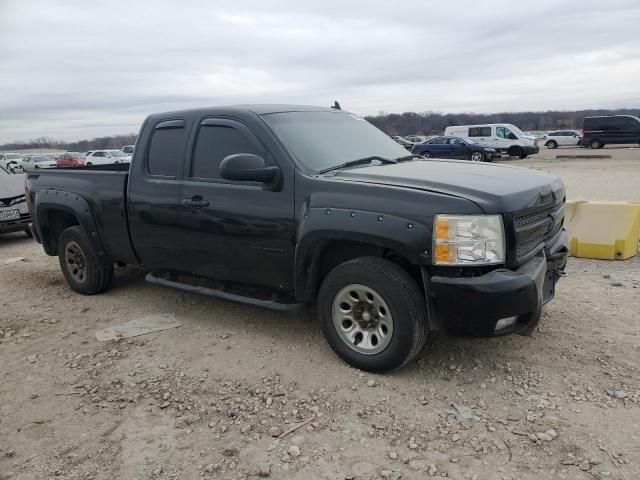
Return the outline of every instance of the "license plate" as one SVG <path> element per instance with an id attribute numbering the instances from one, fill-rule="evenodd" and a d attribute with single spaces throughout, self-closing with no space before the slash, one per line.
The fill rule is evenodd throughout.
<path id="1" fill-rule="evenodd" d="M 18 209 L 13 209 L 15 210 L 0 210 L 0 221 L 6 221 L 20 219 L 20 214 Z"/>

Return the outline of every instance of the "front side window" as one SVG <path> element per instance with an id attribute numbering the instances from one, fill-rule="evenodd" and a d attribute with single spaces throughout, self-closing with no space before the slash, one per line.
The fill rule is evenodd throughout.
<path id="1" fill-rule="evenodd" d="M 511 130 L 505 127 L 497 127 L 496 130 L 496 135 L 500 138 L 509 139 L 514 140 L 518 138 Z"/>
<path id="2" fill-rule="evenodd" d="M 230 126 L 214 125 L 201 125 L 199 130 L 194 153 L 191 172 L 190 176 L 195 178 L 220 179 L 219 169 L 220 163 L 226 156 L 239 153 L 260 154 L 259 150 L 242 132 L 235 128 Z"/>
<path id="3" fill-rule="evenodd" d="M 184 144 L 185 128 L 183 127 L 161 128 L 154 130 L 149 149 L 148 160 L 148 170 L 151 175 L 156 175 L 170 177 L 177 177 L 178 166 L 181 162 L 182 157 L 184 153 Z"/>
<path id="4" fill-rule="evenodd" d="M 446 143 L 446 139 L 442 137 L 436 137 L 428 142 L 429 144 L 438 145 L 444 144 Z"/>

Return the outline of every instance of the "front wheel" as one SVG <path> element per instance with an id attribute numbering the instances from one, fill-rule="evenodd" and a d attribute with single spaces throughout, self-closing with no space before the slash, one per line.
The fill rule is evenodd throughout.
<path id="1" fill-rule="evenodd" d="M 348 261 L 336 267 L 325 277 L 319 292 L 317 306 L 319 318 L 327 341 L 336 354 L 352 366 L 366 371 L 377 372 L 390 371 L 401 367 L 413 359 L 423 348 L 427 335 L 427 314 L 424 296 L 413 278 L 399 266 L 387 260 L 373 257 L 363 257 Z"/>
<path id="2" fill-rule="evenodd" d="M 58 246 L 58 256 L 61 269 L 70 287 L 76 292 L 87 295 L 97 294 L 108 289 L 112 281 L 114 268 L 112 261 L 100 260 L 89 242 L 81 226 L 73 226 L 64 230 L 59 237 Z"/>
<path id="3" fill-rule="evenodd" d="M 423 158 L 432 158 L 432 154 L 429 152 L 425 152 L 421 154 Z"/>
<path id="4" fill-rule="evenodd" d="M 557 142 L 553 141 L 548 141 L 546 145 L 548 149 L 556 149 L 558 145 L 557 146 Z"/>
<path id="5" fill-rule="evenodd" d="M 470 157 L 470 160 L 476 162 L 482 162 L 485 160 L 485 156 L 482 152 L 476 151 L 472 153 Z"/>
<path id="6" fill-rule="evenodd" d="M 519 147 L 511 147 L 508 152 L 509 156 L 513 157 L 517 157 L 521 159 L 525 158 L 525 156 L 523 150 Z"/>

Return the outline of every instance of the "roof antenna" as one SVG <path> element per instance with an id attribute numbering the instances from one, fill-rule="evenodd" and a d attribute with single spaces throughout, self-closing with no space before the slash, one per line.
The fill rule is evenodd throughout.
<path id="1" fill-rule="evenodd" d="M 338 110 L 341 110 L 341 107 L 338 101 L 336 100 L 335 102 L 334 100 L 334 104 L 331 108 Z"/>

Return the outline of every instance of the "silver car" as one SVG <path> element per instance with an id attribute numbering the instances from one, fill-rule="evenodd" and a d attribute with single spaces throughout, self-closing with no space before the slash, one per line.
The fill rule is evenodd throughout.
<path id="1" fill-rule="evenodd" d="M 23 231 L 30 236 L 29 224 L 31 220 L 29 211 L 25 196 L 24 187 L 24 175 L 20 174 L 12 174 L 6 169 L 0 166 L 0 234 L 19 231 Z"/>

